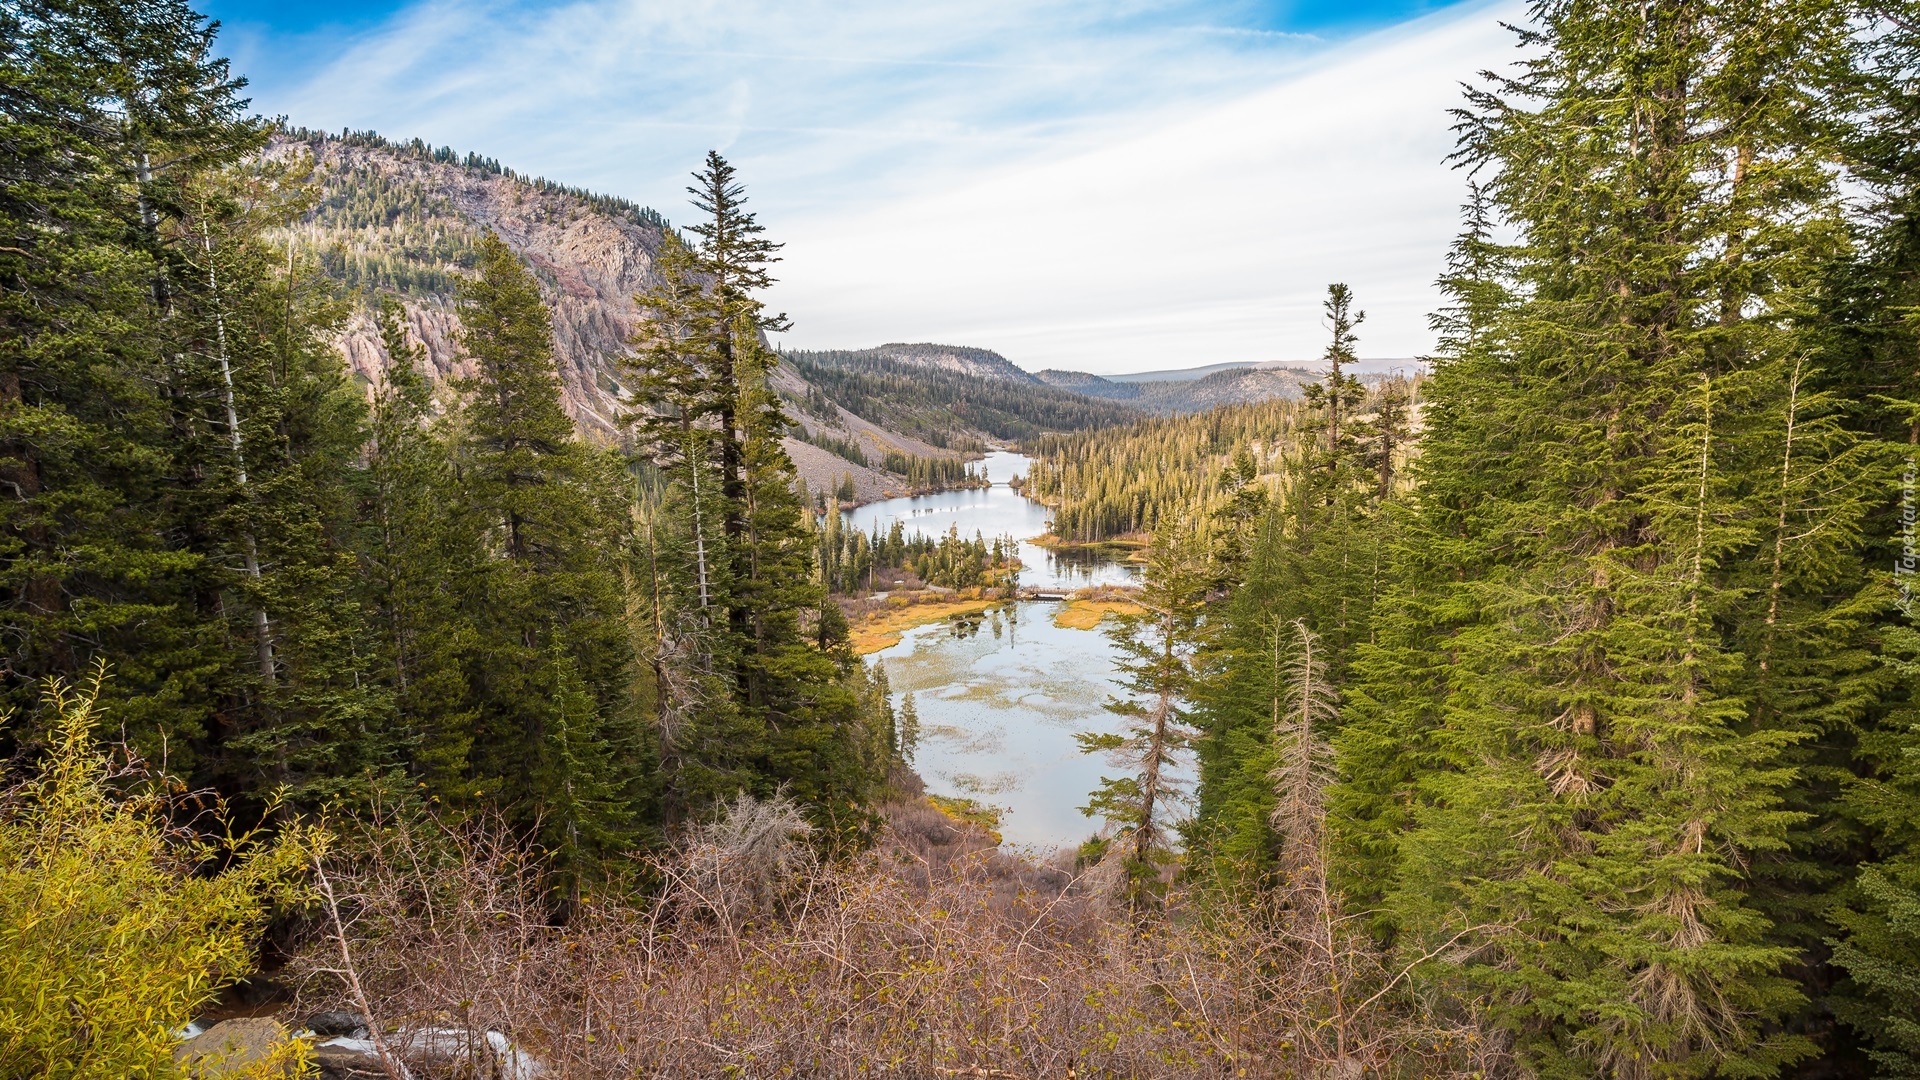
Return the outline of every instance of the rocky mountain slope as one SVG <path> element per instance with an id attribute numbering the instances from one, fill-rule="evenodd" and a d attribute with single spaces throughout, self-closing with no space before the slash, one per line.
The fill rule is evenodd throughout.
<path id="1" fill-rule="evenodd" d="M 356 377 L 370 384 L 380 381 L 386 363 L 370 313 L 372 297 L 383 292 L 402 299 L 413 335 L 425 346 L 433 376 L 440 381 L 467 373 L 454 340 L 459 325 L 453 299 L 458 276 L 472 264 L 474 245 L 485 230 L 493 230 L 534 268 L 551 311 L 564 404 L 584 432 L 609 440 L 617 434 L 621 387 L 614 362 L 639 319 L 632 297 L 655 282 L 652 268 L 665 223 L 651 211 L 515 175 L 493 163 L 415 144 L 393 144 L 374 136 L 297 132 L 277 138 L 269 152 L 277 155 L 310 154 L 321 171 L 322 200 L 293 236 L 297 252 L 310 253 L 334 276 L 362 292 L 363 303 L 345 328 L 340 345 Z"/>
<path id="2" fill-rule="evenodd" d="M 331 134 L 297 129 L 275 138 L 267 153 L 282 158 L 309 154 L 318 168 L 320 204 L 292 233 L 296 253 L 315 260 L 360 300 L 338 343 L 355 377 L 368 388 L 383 381 L 386 359 L 371 313 L 380 295 L 399 298 L 412 336 L 425 347 L 431 376 L 438 384 L 471 372 L 457 346 L 456 288 L 484 231 L 493 230 L 534 269 L 550 309 L 564 406 L 585 435 L 605 442 L 619 441 L 624 394 L 618 360 L 641 316 L 632 298 L 656 282 L 653 266 L 667 221 L 649 208 L 516 174 L 493 160 L 420 143 L 395 143 L 370 133 Z M 831 490 L 848 478 L 862 501 L 909 490 L 905 478 L 882 469 L 888 453 L 921 457 L 957 457 L 986 434 L 959 425 L 957 446 L 942 446 L 882 426 L 838 407 L 786 364 L 774 380 L 804 436 L 824 443 L 835 437 L 865 445 L 870 467 L 798 438 L 786 445 L 811 491 Z M 973 371 L 995 368 L 983 350 L 958 349 L 929 359 Z"/>

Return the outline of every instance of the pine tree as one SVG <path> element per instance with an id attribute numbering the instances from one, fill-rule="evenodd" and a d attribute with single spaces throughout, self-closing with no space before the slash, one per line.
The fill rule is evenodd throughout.
<path id="1" fill-rule="evenodd" d="M 1920 443 L 1920 367 L 1914 360 L 1920 335 L 1911 313 L 1920 297 L 1920 105 L 1912 75 L 1920 65 L 1920 38 L 1908 4 L 1877 10 L 1859 40 L 1857 65 L 1843 89 L 1848 121 L 1841 144 L 1853 178 L 1869 195 L 1857 225 L 1857 254 L 1834 265 L 1822 297 L 1823 361 L 1806 375 L 1805 388 L 1837 405 L 1816 419 L 1841 424 L 1884 462 L 1878 483 L 1859 484 L 1864 492 L 1893 492 L 1866 521 L 1861 564 L 1835 584 L 1863 575 L 1881 585 L 1892 601 L 1876 613 L 1866 644 L 1879 646 L 1876 669 L 1885 679 L 1857 727 L 1857 742 L 1826 738 L 1822 797 L 1842 791 L 1817 824 L 1825 832 L 1833 965 L 1846 977 L 1834 981 L 1827 1006 L 1870 1044 L 1867 1051 L 1885 1076 L 1920 1076 L 1920 943 L 1920 840 L 1915 767 L 1920 748 L 1913 707 L 1915 660 L 1912 534 L 1915 446 Z M 1799 467 L 1799 484 L 1782 483 L 1784 505 L 1802 506 L 1810 487 L 1832 492 L 1817 462 Z M 1794 643 L 1801 616 L 1784 618 L 1767 632 Z M 1849 750 L 1851 761 L 1831 760 Z"/>
<path id="2" fill-rule="evenodd" d="M 702 242 L 690 250 L 672 239 L 663 241 L 659 284 L 639 299 L 655 320 L 636 337 L 634 425 L 672 491 L 664 505 L 683 515 L 673 528 L 690 537 L 694 565 L 654 577 L 665 584 L 690 568 L 706 628 L 696 653 L 718 681 L 687 684 L 687 707 L 677 712 L 670 803 L 698 815 L 746 788 L 767 797 L 783 785 L 813 811 L 824 838 L 863 835 L 888 763 L 869 752 L 876 737 L 885 745 L 893 720 L 863 705 L 857 663 L 844 649 L 844 621 L 824 594 L 844 562 L 835 521 L 816 537 L 792 463 L 781 445 L 790 426 L 768 381 L 779 359 L 765 344 L 763 334 L 786 326 L 785 316 L 768 316 L 756 294 L 772 283 L 769 268 L 778 249 L 745 206 L 744 190 L 726 159 L 711 153 L 690 191 L 705 220 L 689 229 Z M 687 609 L 668 589 L 661 604 Z"/>
<path id="3" fill-rule="evenodd" d="M 477 370 L 455 386 L 464 395 L 460 470 L 467 503 L 493 554 L 463 598 L 479 635 L 470 679 L 479 703 L 470 761 L 481 791 L 501 799 L 526 824 L 539 821 L 544 839 L 576 881 L 581 866 L 633 840 L 646 821 L 645 744 L 630 687 L 631 648 L 620 559 L 628 504 L 620 463 L 580 442 L 561 404 L 548 315 L 532 275 L 497 236 L 483 237 L 477 273 L 461 290 L 462 344 Z"/>
<path id="4" fill-rule="evenodd" d="M 666 231 L 654 267 L 659 283 L 635 299 L 648 318 L 634 334 L 635 351 L 623 363 L 633 377 L 634 410 L 624 419 L 658 468 L 675 477 L 687 491 L 695 561 L 694 569 L 701 609 L 714 608 L 721 584 L 715 577 L 725 560 L 718 557 L 720 515 L 712 510 L 721 504 L 721 484 L 714 442 L 727 436 L 713 428 L 714 398 L 732 393 L 732 387 L 717 385 L 716 316 L 707 299 L 694 254 L 672 231 Z"/>
<path id="5" fill-rule="evenodd" d="M 0 550 L 0 601 L 7 623 L 5 692 L 11 708 L 36 711 L 43 678 L 76 676 L 100 659 L 114 668 L 104 693 L 135 745 L 156 757 L 166 744 L 182 771 L 193 768 L 191 745 L 215 713 L 206 685 L 219 664 L 219 632 L 202 607 L 203 556 L 175 544 L 183 510 L 174 499 L 169 402 L 155 387 L 168 387 L 177 345 L 170 338 L 164 267 L 180 256 L 180 189 L 207 171 L 235 162 L 258 146 L 264 132 L 244 116 L 238 82 L 211 52 L 212 27 L 180 3 L 152 0 L 120 6 L 59 2 L 8 5 L 0 14 L 0 128 L 0 371 Z"/>
<path id="6" fill-rule="evenodd" d="M 478 634 L 448 583 L 468 579 L 481 570 L 486 557 L 472 516 L 460 513 L 452 450 L 432 419 L 430 387 L 421 371 L 425 350 L 409 340 L 402 305 L 387 297 L 378 309 L 378 324 L 387 360 L 384 384 L 375 392 L 367 451 L 365 533 L 361 548 L 373 632 L 379 637 L 403 753 L 427 794 L 451 801 L 463 799 L 469 788 L 469 761 L 476 715 L 466 668 Z"/>
<path id="7" fill-rule="evenodd" d="M 1342 747 L 1341 827 L 1361 894 L 1380 889 L 1401 947 L 1417 955 L 1460 933 L 1471 945 L 1425 972 L 1483 1005 L 1526 1067 L 1544 1076 L 1761 1074 L 1808 1053 L 1809 1041 L 1781 1027 L 1802 999 L 1783 971 L 1795 955 L 1749 865 L 1785 857 L 1797 815 L 1784 807 L 1793 746 L 1834 713 L 1821 702 L 1798 703 L 1791 716 L 1757 707 L 1758 650 L 1728 627 L 1761 624 L 1765 606 L 1744 578 L 1767 541 L 1761 447 L 1777 477 L 1796 357 L 1808 344 L 1794 314 L 1840 238 L 1830 177 L 1799 121 L 1843 43 L 1839 10 L 1820 5 L 1541 3 L 1523 37 L 1537 51 L 1516 77 L 1471 95 L 1462 154 L 1490 170 L 1487 200 L 1521 238 L 1502 258 L 1511 286 L 1457 291 L 1471 325 L 1427 386 L 1429 433 L 1419 463 L 1420 501 L 1378 647 L 1364 650 Z M 1793 551 L 1782 590 L 1808 590 L 1822 574 L 1820 551 Z M 1845 538 L 1850 509 L 1808 507 L 1821 529 Z"/>
<path id="8" fill-rule="evenodd" d="M 1330 365 L 1325 381 L 1306 387 L 1306 399 L 1315 406 L 1325 406 L 1326 455 L 1324 459 L 1330 469 L 1343 460 L 1342 420 L 1359 398 L 1361 391 L 1357 378 L 1345 372 L 1345 368 L 1358 362 L 1356 327 L 1365 320 L 1365 314 L 1352 308 L 1353 295 L 1350 287 L 1342 283 L 1328 285 L 1328 297 L 1323 306 L 1332 339 L 1322 357 Z"/>
<path id="9" fill-rule="evenodd" d="M 1105 707 L 1125 722 L 1125 733 L 1098 732 L 1075 735 L 1083 753 L 1099 753 L 1128 770 L 1120 777 L 1104 777 L 1082 809 L 1087 816 L 1101 816 L 1121 831 L 1117 839 L 1123 846 L 1129 898 L 1136 908 L 1150 902 L 1157 892 L 1161 865 L 1170 861 L 1171 833 L 1167 821 L 1179 799 L 1181 785 L 1172 772 L 1181 766 L 1195 734 L 1189 725 L 1187 708 L 1194 683 L 1194 658 L 1202 643 L 1204 604 L 1210 574 L 1204 542 L 1192 520 L 1168 517 L 1156 531 L 1137 602 L 1142 612 L 1118 617 L 1107 633 L 1119 656 L 1115 664 L 1128 697 L 1110 700 Z"/>
<path id="10" fill-rule="evenodd" d="M 188 478 L 174 496 L 193 512 L 187 545 L 208 557 L 209 614 L 224 623 L 228 654 L 219 682 L 222 723 L 202 750 L 213 779 L 231 793 L 264 803 L 284 784 L 295 808 L 312 808 L 345 795 L 362 796 L 397 764 L 388 699 L 367 675 L 371 646 L 366 615 L 359 605 L 354 493 L 348 481 L 365 439 L 366 408 L 330 340 L 344 312 L 329 290 L 264 237 L 304 213 L 312 200 L 299 166 L 260 162 L 227 170 L 184 189 L 190 201 L 179 226 L 199 243 L 186 243 L 169 274 L 176 341 L 185 346 L 174 364 L 176 459 Z"/>
<path id="11" fill-rule="evenodd" d="M 908 692 L 903 698 L 898 714 L 898 720 L 894 742 L 896 755 L 902 762 L 909 766 L 913 764 L 919 741 L 921 727 L 915 702 L 912 693 Z"/>
<path id="12" fill-rule="evenodd" d="M 703 169 L 695 174 L 695 184 L 687 189 L 703 219 L 687 229 L 701 239 L 692 266 L 705 280 L 704 294 L 710 314 L 711 370 L 706 381 L 706 410 L 717 423 L 725 532 L 730 539 L 739 537 L 744 527 L 742 516 L 746 495 L 743 464 L 745 434 L 741 424 L 743 376 L 741 352 L 757 345 L 763 332 L 785 329 L 785 315 L 767 316 L 755 294 L 774 283 L 769 270 L 781 245 L 762 237 L 765 229 L 745 207 L 744 187 L 736 181 L 737 172 L 717 151 L 709 151 Z M 736 607 L 732 614 L 737 631 L 746 613 Z"/>
<path id="13" fill-rule="evenodd" d="M 1276 867 L 1277 844 L 1270 817 L 1275 805 L 1269 775 L 1274 764 L 1273 714 L 1285 691 L 1284 657 L 1271 646 L 1271 627 L 1320 613 L 1308 611 L 1292 577 L 1295 567 L 1284 514 L 1274 507 L 1255 523 L 1246 561 L 1236 584 L 1214 603 L 1208 617 L 1218 625 L 1208 645 L 1195 694 L 1195 725 L 1204 735 L 1195 745 L 1198 771 L 1195 818 L 1187 837 L 1188 872 L 1216 887 L 1233 893 L 1263 881 Z"/>

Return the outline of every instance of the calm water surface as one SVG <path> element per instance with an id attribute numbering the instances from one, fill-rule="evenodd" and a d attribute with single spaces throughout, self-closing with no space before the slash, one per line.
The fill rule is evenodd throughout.
<path id="1" fill-rule="evenodd" d="M 886 667 L 897 703 L 912 692 L 923 728 L 915 765 L 934 793 L 967 796 L 1002 809 L 1002 834 L 1008 843 L 1044 849 L 1079 843 L 1100 824 L 1078 812 L 1102 774 L 1117 775 L 1113 764 L 1079 753 L 1074 732 L 1117 730 L 1116 719 L 1102 705 L 1113 693 L 1113 650 L 1103 633 L 1055 627 L 1056 602 L 1009 603 L 982 616 L 908 630 L 899 644 L 875 655 Z M 891 500 L 848 511 L 849 523 L 869 531 L 876 523 L 883 532 L 899 519 L 908 533 L 940 534 L 956 524 L 965 537 L 1010 535 L 1023 542 L 1046 531 L 1048 510 L 1005 486 L 1010 476 L 1027 474 L 1028 458 L 997 452 L 982 462 L 996 487 Z M 1138 570 L 1098 556 L 1059 557 L 1030 543 L 1021 544 L 1022 585 L 1071 587 L 1134 581 Z"/>
<path id="2" fill-rule="evenodd" d="M 1094 553 L 1078 552 L 1055 553 L 1025 542 L 1048 531 L 1049 508 L 1027 499 L 1007 485 L 1013 475 L 1026 476 L 1030 467 L 1030 458 L 1003 451 L 988 454 L 979 464 L 995 486 L 881 501 L 844 512 L 846 524 L 870 533 L 877 527 L 883 536 L 897 519 L 908 535 L 918 532 L 937 537 L 957 525 L 962 536 L 971 539 L 976 531 L 988 540 L 1009 535 L 1022 542 L 1018 554 L 1024 566 L 1019 581 L 1026 586 L 1075 588 L 1098 584 L 1118 584 L 1133 581 L 1138 569 Z"/>

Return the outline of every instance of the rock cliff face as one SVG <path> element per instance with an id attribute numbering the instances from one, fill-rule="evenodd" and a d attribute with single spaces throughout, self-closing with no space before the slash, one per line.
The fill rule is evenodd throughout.
<path id="1" fill-rule="evenodd" d="M 493 231 L 533 269 L 550 311 L 564 406 L 586 436 L 606 443 L 620 440 L 624 393 L 619 360 L 642 317 L 633 298 L 657 282 L 653 267 L 667 223 L 652 210 L 513 174 L 492 161 L 419 144 L 397 144 L 366 134 L 332 135 L 302 131 L 277 137 L 267 153 L 278 158 L 311 155 L 320 177 L 321 203 L 294 231 L 295 251 L 314 260 L 362 298 L 337 342 L 352 372 L 369 389 L 383 381 L 387 361 L 372 314 L 377 297 L 388 294 L 402 301 L 411 335 L 426 351 L 431 376 L 440 387 L 472 370 L 458 346 L 457 286 L 483 233 Z M 826 450 L 789 437 L 785 444 L 810 492 L 831 491 L 850 475 L 860 501 L 908 492 L 902 477 L 858 465 Z M 891 450 L 922 457 L 958 456 L 833 407 L 827 421 L 791 406 L 788 411 L 808 432 L 831 429 L 860 446 L 875 463 Z M 806 401 L 810 388 L 806 380 L 783 363 L 774 385 L 791 402 Z M 950 349 L 962 362 L 1015 367 L 986 350 Z"/>
<path id="2" fill-rule="evenodd" d="M 473 244 L 484 231 L 493 230 L 534 269 L 552 314 L 557 361 L 565 406 L 584 432 L 599 438 L 614 438 L 621 405 L 617 358 L 640 317 L 632 297 L 654 283 L 653 263 L 662 239 L 661 227 L 634 214 L 607 213 L 582 194 L 539 184 L 495 169 L 441 160 L 372 142 L 314 136 L 276 139 L 270 154 L 310 153 L 322 171 L 323 202 L 296 232 L 295 243 L 352 286 L 401 298 L 413 336 L 425 345 L 434 376 L 441 380 L 469 373 L 459 357 L 453 285 L 470 261 Z M 367 304 L 351 319 L 339 344 L 355 375 L 370 384 L 380 381 L 386 362 Z"/>

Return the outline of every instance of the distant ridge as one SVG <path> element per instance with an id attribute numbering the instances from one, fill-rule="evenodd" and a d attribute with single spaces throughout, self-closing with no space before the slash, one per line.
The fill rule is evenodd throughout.
<path id="1" fill-rule="evenodd" d="M 1326 361 L 1317 359 L 1301 361 L 1232 362 L 1185 368 L 1108 375 L 1100 377 L 1115 383 L 1168 382 L 1192 381 L 1227 370 L 1276 370 L 1291 369 L 1318 373 L 1325 370 Z M 1425 369 L 1427 363 L 1417 357 L 1362 358 L 1351 370 L 1364 377 L 1371 375 L 1387 375 Z"/>
<path id="2" fill-rule="evenodd" d="M 1221 405 L 1301 396 L 1304 387 L 1322 380 L 1323 361 L 1228 362 L 1194 367 L 1101 376 L 1078 371 L 1046 370 L 1031 374 L 996 351 L 979 347 L 923 343 L 892 343 L 859 350 L 796 351 L 785 354 L 808 371 L 820 367 L 839 369 L 887 366 L 902 374 L 917 368 L 998 383 L 1050 388 L 1158 414 L 1193 413 Z M 1360 361 L 1355 371 L 1363 380 L 1374 381 L 1398 370 L 1422 366 L 1416 360 L 1378 359 Z"/>
<path id="3" fill-rule="evenodd" d="M 1021 441 L 1050 432 L 1072 431 L 1127 422 L 1140 417 L 1132 407 L 1105 396 L 1092 396 L 1049 385 L 990 349 L 925 343 L 894 343 L 861 350 L 782 351 L 786 363 L 842 410 L 876 424 L 919 437 L 939 446 L 984 445 L 984 440 Z"/>
<path id="4" fill-rule="evenodd" d="M 1302 387 L 1320 381 L 1320 374 L 1294 365 L 1213 365 L 1195 376 L 1154 380 L 1096 376 L 1088 373 L 1051 370 L 1039 372 L 1037 377 L 1046 384 L 1089 396 L 1120 402 L 1151 412 L 1165 414 L 1197 412 L 1220 405 L 1302 396 Z"/>
<path id="5" fill-rule="evenodd" d="M 1000 381 L 1038 385 L 1042 381 L 993 350 L 982 348 L 925 343 L 889 343 L 869 349 L 817 354 L 849 358 L 872 357 L 897 363 L 926 367 Z"/>
<path id="6" fill-rule="evenodd" d="M 1271 361 L 1267 362 L 1237 362 L 1221 363 L 1181 369 L 1173 369 L 1109 375 L 1103 377 L 1108 381 L 1118 383 L 1166 382 L 1179 382 L 1196 380 L 1218 372 L 1232 370 L 1264 370 L 1286 368 L 1311 369 L 1312 362 Z"/>

